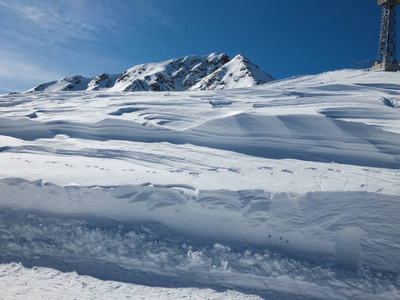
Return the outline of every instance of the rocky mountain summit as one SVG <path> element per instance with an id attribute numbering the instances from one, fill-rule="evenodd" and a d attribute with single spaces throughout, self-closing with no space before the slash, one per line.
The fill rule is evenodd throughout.
<path id="1" fill-rule="evenodd" d="M 48 92 L 94 90 L 106 89 L 112 91 L 188 91 L 221 89 L 250 87 L 259 85 L 274 80 L 270 75 L 264 72 L 242 55 L 238 55 L 231 60 L 226 54 L 218 54 L 214 53 L 207 56 L 188 56 L 169 60 L 164 62 L 156 63 L 141 64 L 133 67 L 120 74 L 111 74 L 103 73 L 93 78 L 89 78 L 78 75 L 63 78 L 63 79 L 42 84 L 27 91 L 28 92 L 46 91 Z"/>

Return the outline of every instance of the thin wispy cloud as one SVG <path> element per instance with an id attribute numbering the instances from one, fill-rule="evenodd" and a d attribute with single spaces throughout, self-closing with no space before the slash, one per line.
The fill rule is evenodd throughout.
<path id="1" fill-rule="evenodd" d="M 0 4 L 3 8 L 3 15 L 8 14 L 6 22 L 11 22 L 19 32 L 32 37 L 41 37 L 36 42 L 45 41 L 49 42 L 64 41 L 69 38 L 86 39 L 90 39 L 97 28 L 85 20 L 75 13 L 74 8 L 73 1 L 41 1 L 33 0 L 27 1 L 23 0 L 15 1 L 7 1 L 1 0 Z"/>
<path id="2" fill-rule="evenodd" d="M 136 31 L 137 35 L 146 23 L 159 23 L 164 26 L 172 27 L 173 23 L 168 21 L 159 8 L 148 1 L 136 0 L 132 1 L 111 3 L 108 1 L 96 0 L 80 1 L 76 0 L 66 1 L 21 0 L 15 1 L 10 1 L 0 0 L 0 9 L 3 11 L 2 16 L 10 15 L 2 21 L 11 23 L 14 28 L 30 37 L 41 37 L 36 42 L 65 42 L 70 39 L 93 40 L 101 38 L 98 34 L 103 34 L 112 33 L 119 30 L 124 31 Z"/>
<path id="3" fill-rule="evenodd" d="M 149 1 L 143 0 L 136 0 L 136 4 L 134 5 L 140 6 L 140 9 L 142 13 L 146 15 L 147 18 L 169 28 L 175 28 L 174 22 L 171 21 L 167 16 L 166 11 L 168 7 L 170 7 L 173 0 L 160 2 L 156 5 L 153 3 Z"/>
<path id="4" fill-rule="evenodd" d="M 19 55 L 18 53 L 10 52 L 6 50 L 0 50 L 0 81 L 2 85 L 1 89 L 10 91 L 19 90 L 18 85 L 24 89 L 28 89 L 41 82 L 45 82 L 51 80 L 60 78 L 61 74 L 50 70 L 47 65 L 44 65 L 27 60 L 24 56 Z"/>
<path id="5" fill-rule="evenodd" d="M 5 59 L 0 58 L 0 63 L 1 67 L 0 72 L 0 77 L 6 77 L 10 79 L 16 79 L 24 81 L 44 81 L 56 78 L 61 75 L 54 72 L 49 71 L 42 66 L 33 64 L 22 60 L 17 58 L 13 60 Z"/>

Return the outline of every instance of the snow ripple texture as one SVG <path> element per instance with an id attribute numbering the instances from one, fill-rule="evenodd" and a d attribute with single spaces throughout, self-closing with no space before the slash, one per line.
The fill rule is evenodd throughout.
<path id="1" fill-rule="evenodd" d="M 400 299 L 400 234 L 400 184 L 400 96 L 399 73 L 342 70 L 313 76 L 306 76 L 271 82 L 260 87 L 212 91 L 174 92 L 112 92 L 106 89 L 97 91 L 42 92 L 0 96 L 0 286 L 6 298 L 85 298 L 90 299 L 133 298 L 266 299 Z"/>

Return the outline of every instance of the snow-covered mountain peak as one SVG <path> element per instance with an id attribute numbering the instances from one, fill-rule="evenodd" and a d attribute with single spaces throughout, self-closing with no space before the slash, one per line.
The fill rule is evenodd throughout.
<path id="1" fill-rule="evenodd" d="M 113 91 L 143 91 L 147 90 L 156 91 L 165 91 L 174 90 L 179 91 L 186 90 L 197 81 L 202 78 L 213 72 L 229 61 L 229 57 L 225 54 L 216 54 L 214 53 L 207 56 L 188 56 L 169 60 L 164 62 L 156 63 L 143 64 L 132 67 L 126 71 L 116 80 L 115 84 L 112 88 Z"/>
<path id="2" fill-rule="evenodd" d="M 110 91 L 176 91 L 217 89 L 248 87 L 274 80 L 271 76 L 260 70 L 246 58 L 241 55 L 237 55 L 232 61 L 225 53 L 212 53 L 212 54 L 201 56 L 192 55 L 156 63 L 150 63 L 137 65 L 119 74 L 112 75 L 103 73 L 93 78 L 87 78 L 77 75 L 64 78 L 60 80 L 42 84 L 28 91 L 29 92 L 42 91 L 65 91 L 88 90 L 110 89 Z M 233 80 L 224 79 L 226 72 Z"/>
<path id="3" fill-rule="evenodd" d="M 239 54 L 235 56 L 233 60 L 244 60 L 249 61 L 247 58 L 240 54 Z"/>
<path id="4" fill-rule="evenodd" d="M 27 91 L 28 92 L 46 91 L 51 92 L 65 91 L 69 91 L 84 90 L 88 88 L 88 85 L 92 79 L 93 78 L 87 78 L 79 75 L 76 75 L 72 76 L 68 76 L 61 79 L 57 81 L 53 81 L 46 83 L 41 84 Z"/>
<path id="5" fill-rule="evenodd" d="M 97 90 L 103 88 L 109 88 L 114 85 L 114 84 L 116 80 L 120 75 L 121 74 L 113 74 L 113 75 L 105 73 L 102 73 L 94 78 L 90 81 L 87 87 L 87 90 Z"/>
<path id="6" fill-rule="evenodd" d="M 251 63 L 249 59 L 239 54 L 216 71 L 200 80 L 189 89 L 192 90 L 208 90 L 232 88 L 239 88 L 256 86 L 274 80 L 274 78 L 268 74 L 259 69 L 257 65 Z"/>

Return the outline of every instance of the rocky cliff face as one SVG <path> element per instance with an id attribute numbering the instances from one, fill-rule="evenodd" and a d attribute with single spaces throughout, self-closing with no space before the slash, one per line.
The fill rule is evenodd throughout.
<path id="1" fill-rule="evenodd" d="M 28 91 L 29 92 L 42 91 L 67 91 L 107 89 L 111 91 L 167 91 L 206 90 L 232 88 L 249 87 L 254 86 L 274 80 L 270 75 L 262 71 L 243 56 L 239 55 L 232 60 L 225 54 L 216 54 L 214 53 L 207 56 L 188 56 L 157 63 L 142 64 L 133 67 L 120 74 L 112 74 L 103 73 L 93 78 L 87 78 L 78 75 L 64 78 L 60 80 L 42 84 Z"/>

